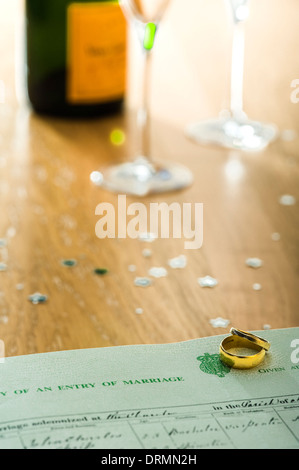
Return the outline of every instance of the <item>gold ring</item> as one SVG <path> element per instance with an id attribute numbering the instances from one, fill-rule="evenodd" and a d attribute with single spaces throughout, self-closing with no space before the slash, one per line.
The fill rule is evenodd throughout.
<path id="1" fill-rule="evenodd" d="M 238 369 L 249 369 L 255 367 L 262 362 L 266 354 L 266 350 L 260 346 L 246 338 L 236 335 L 232 335 L 225 338 L 220 345 L 220 358 L 223 363 L 230 367 Z M 242 355 L 230 352 L 228 351 L 233 348 L 245 348 L 257 351 L 257 354 L 247 355 Z"/>
<path id="2" fill-rule="evenodd" d="M 245 338 L 259 346 L 267 351 L 270 349 L 270 343 L 264 339 L 258 336 L 248 332 L 235 328 L 231 328 L 230 333 L 234 335 L 236 335 L 242 338 Z"/>

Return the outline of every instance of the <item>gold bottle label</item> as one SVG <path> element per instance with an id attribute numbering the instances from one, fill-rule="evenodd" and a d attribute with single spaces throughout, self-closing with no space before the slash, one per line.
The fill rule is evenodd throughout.
<path id="1" fill-rule="evenodd" d="M 127 32 L 126 21 L 118 2 L 113 1 L 109 2 L 83 3 L 73 3 L 68 7 L 67 16 L 67 29 L 68 33 L 67 42 L 67 101 L 73 104 L 89 104 L 121 99 L 125 93 L 126 75 L 126 36 Z"/>

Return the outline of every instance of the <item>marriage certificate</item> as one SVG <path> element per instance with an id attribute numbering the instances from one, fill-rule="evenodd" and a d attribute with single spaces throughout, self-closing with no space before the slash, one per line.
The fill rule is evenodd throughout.
<path id="1" fill-rule="evenodd" d="M 272 344 L 263 362 L 253 369 L 241 370 L 227 368 L 219 359 L 219 345 L 224 335 L 171 344 L 126 346 L 57 352 L 7 358 L 0 365 L 0 449 L 143 449 L 258 448 L 299 448 L 299 327 L 280 330 L 257 332 Z"/>

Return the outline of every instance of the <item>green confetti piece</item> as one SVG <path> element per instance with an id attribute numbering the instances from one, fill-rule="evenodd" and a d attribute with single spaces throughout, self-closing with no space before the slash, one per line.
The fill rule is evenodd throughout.
<path id="1" fill-rule="evenodd" d="M 98 275 L 102 276 L 108 273 L 108 269 L 104 268 L 96 268 L 95 270 L 94 268 L 94 272 L 97 276 Z"/>
<path id="2" fill-rule="evenodd" d="M 145 33 L 143 45 L 144 49 L 149 51 L 153 48 L 156 32 L 157 28 L 155 24 L 153 23 L 147 23 L 145 30 Z"/>
<path id="3" fill-rule="evenodd" d="M 61 263 L 63 266 L 69 267 L 72 267 L 77 265 L 77 261 L 73 259 L 65 259 L 67 260 L 62 260 Z"/>

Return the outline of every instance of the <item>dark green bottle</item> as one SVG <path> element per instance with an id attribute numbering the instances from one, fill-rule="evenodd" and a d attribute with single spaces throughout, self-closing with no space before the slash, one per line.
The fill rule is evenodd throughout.
<path id="1" fill-rule="evenodd" d="M 62 116 L 88 116 L 101 115 L 121 110 L 125 92 L 126 64 L 126 22 L 118 2 L 103 0 L 98 1 L 88 0 L 26 0 L 26 45 L 27 87 L 28 97 L 34 109 L 40 113 Z"/>

